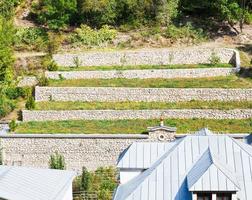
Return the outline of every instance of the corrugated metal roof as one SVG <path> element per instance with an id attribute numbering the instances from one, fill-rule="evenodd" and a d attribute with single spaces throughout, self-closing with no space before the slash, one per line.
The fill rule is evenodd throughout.
<path id="1" fill-rule="evenodd" d="M 146 169 L 148 168 L 159 158 L 172 147 L 177 144 L 178 140 L 176 140 L 176 142 L 165 143 L 151 142 L 137 142 L 132 144 L 125 155 L 123 155 L 120 160 L 119 158 L 118 165 L 116 165 L 120 168 L 127 168 L 142 169 Z"/>
<path id="2" fill-rule="evenodd" d="M 238 191 L 240 188 L 236 177 L 234 173 L 232 172 L 224 165 L 221 162 L 216 156 L 212 154 L 209 148 L 205 151 L 205 152 L 200 158 L 190 171 L 187 176 L 187 180 L 188 186 L 189 191 Z M 217 182 L 223 183 L 219 185 L 218 185 Z"/>
<path id="3" fill-rule="evenodd" d="M 225 135 L 209 135 L 205 136 L 193 135 L 188 135 L 180 140 L 165 152 L 146 170 L 141 174 L 127 183 L 120 185 L 117 190 L 114 196 L 114 200 L 171 200 L 175 199 L 178 200 L 191 199 L 192 197 L 191 192 L 188 190 L 187 179 L 188 172 L 192 169 L 199 159 L 208 149 L 221 160 L 221 164 L 217 164 L 215 163 L 218 169 L 223 168 L 219 166 L 228 166 L 229 170 L 235 174 L 237 179 L 237 183 L 240 187 L 240 189 L 237 193 L 238 198 L 241 200 L 252 200 L 252 147 L 246 144 Z M 213 179 L 217 191 L 221 190 L 224 183 L 220 182 L 223 180 Z M 230 177 L 227 172 L 225 171 L 225 177 Z M 207 180 L 205 176 L 203 180 Z M 140 143 L 136 143 L 137 146 Z M 127 157 L 127 151 L 125 155 Z"/>
<path id="4" fill-rule="evenodd" d="M 75 173 L 70 171 L 60 170 L 44 169 L 28 168 L 24 167 L 4 166 L 0 166 L 0 198 L 11 200 L 61 200 L 63 198 L 75 175 Z"/>
<path id="5" fill-rule="evenodd" d="M 204 128 L 198 131 L 199 132 L 194 133 L 194 135 L 199 136 L 207 136 L 214 135 L 214 133 L 207 128 Z"/>

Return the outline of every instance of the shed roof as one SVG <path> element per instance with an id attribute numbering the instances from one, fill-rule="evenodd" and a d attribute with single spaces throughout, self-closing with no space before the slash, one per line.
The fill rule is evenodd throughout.
<path id="1" fill-rule="evenodd" d="M 11 200 L 62 200 L 68 188 L 71 184 L 75 174 L 74 172 L 62 170 L 44 169 L 28 168 L 24 167 L 4 166 L 0 166 L 0 198 Z"/>
<path id="2" fill-rule="evenodd" d="M 178 200 L 191 199 L 192 197 L 188 187 L 187 179 L 189 173 L 208 149 L 211 153 L 210 155 L 216 155 L 217 159 L 208 163 L 208 167 L 198 165 L 199 169 L 204 172 L 204 169 L 209 169 L 211 172 L 216 169 L 220 170 L 223 174 L 222 180 L 230 180 L 233 185 L 235 185 L 237 192 L 237 196 L 242 200 L 252 200 L 252 147 L 246 144 L 225 135 L 217 135 L 211 134 L 202 136 L 197 134 L 195 135 L 189 135 L 181 139 L 175 143 L 163 153 L 152 163 L 150 163 L 150 167 L 142 173 L 130 181 L 119 186 L 114 196 L 114 200 L 132 200 L 141 199 L 162 200 Z M 213 185 L 219 184 L 219 187 L 215 191 L 221 191 L 224 183 L 216 181 Z M 205 174 L 203 172 L 199 178 L 206 180 Z M 236 178 L 237 184 L 233 183 Z M 129 147 L 128 152 L 132 151 Z M 227 167 L 231 173 L 226 170 Z M 124 155 L 127 156 L 127 151 Z M 140 143 L 136 143 L 138 146 Z"/>

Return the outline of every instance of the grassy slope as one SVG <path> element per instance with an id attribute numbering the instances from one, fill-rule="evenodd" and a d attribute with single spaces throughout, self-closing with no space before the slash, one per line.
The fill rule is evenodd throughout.
<path id="1" fill-rule="evenodd" d="M 37 102 L 34 110 L 104 110 L 108 109 L 115 110 L 132 110 L 155 109 L 219 109 L 224 110 L 240 108 L 243 109 L 252 109 L 252 101 L 240 101 L 242 102 L 234 101 L 227 102 L 215 101 L 199 101 L 177 102 L 173 103 L 169 102 L 62 102 L 51 101 L 47 102 Z"/>
<path id="2" fill-rule="evenodd" d="M 77 120 L 75 121 L 60 121 L 52 122 L 54 121 L 42 122 L 28 122 L 19 124 L 16 131 L 18 133 L 53 133 L 74 133 L 81 134 L 79 133 L 95 134 L 99 133 L 108 134 L 124 133 L 133 134 L 139 134 L 145 132 L 148 126 L 156 126 L 159 122 L 158 118 L 155 120 L 127 120 L 105 121 L 107 120 L 99 121 L 94 120 L 90 121 Z M 165 124 L 169 126 L 177 126 L 177 133 L 186 133 L 197 130 L 203 127 L 207 127 L 214 131 L 217 131 L 231 133 L 245 133 L 252 132 L 252 119 L 240 120 L 217 120 L 195 119 L 165 119 Z"/>
<path id="3" fill-rule="evenodd" d="M 193 64 L 189 65 L 141 65 L 133 66 L 135 65 L 129 66 L 90 66 L 72 67 L 59 67 L 59 71 L 75 71 L 88 70 L 86 71 L 95 70 L 124 70 L 143 69 L 182 69 L 201 68 L 215 68 L 224 67 L 222 68 L 232 67 L 232 65 L 230 64 L 218 64 L 214 65 L 210 64 Z"/>
<path id="4" fill-rule="evenodd" d="M 252 88 L 252 78 L 241 78 L 232 74 L 231 76 L 223 77 L 199 78 L 188 78 L 166 79 L 121 79 L 123 78 L 117 79 L 87 79 L 65 80 L 49 80 L 49 86 L 60 87 L 130 87 L 153 88 Z"/>

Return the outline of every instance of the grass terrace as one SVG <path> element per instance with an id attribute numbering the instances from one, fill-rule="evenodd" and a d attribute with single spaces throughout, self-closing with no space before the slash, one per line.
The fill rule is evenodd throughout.
<path id="1" fill-rule="evenodd" d="M 64 67 L 60 66 L 59 69 L 59 71 L 81 71 L 104 70 L 133 70 L 152 69 L 184 69 L 203 68 L 227 68 L 234 67 L 230 64 L 190 64 L 180 65 L 182 64 L 178 65 L 140 65 L 132 66 L 134 65 L 128 66 L 88 66 L 74 67 L 76 66 L 68 67 Z"/>
<path id="2" fill-rule="evenodd" d="M 112 79 L 85 79 L 65 80 L 67 79 L 59 80 L 49 80 L 49 86 L 56 87 L 128 87 L 151 88 L 252 88 L 252 78 L 242 78 L 235 75 L 231 75 L 229 76 L 225 76 L 205 78 L 187 78 L 165 79 L 158 78 L 152 79 L 126 79 L 122 78 Z"/>
<path id="3" fill-rule="evenodd" d="M 96 133 L 105 134 L 139 134 L 145 132 L 147 127 L 151 126 L 155 126 L 159 123 L 159 119 L 149 120 L 143 120 L 137 119 L 139 120 L 84 120 L 62 121 L 31 122 L 24 122 L 19 124 L 16 130 L 16 133 L 38 134 L 38 133 L 45 134 L 55 134 L 59 133 L 64 134 L 70 133 L 75 134 L 79 134 L 83 133 L 88 134 L 98 134 Z M 252 132 L 252 119 L 240 120 L 236 119 L 228 120 L 219 120 L 197 119 L 165 119 L 165 125 L 177 127 L 177 133 L 186 133 L 190 132 L 195 131 L 203 127 L 207 127 L 214 131 L 218 132 L 229 133 L 247 133 Z"/>
<path id="4" fill-rule="evenodd" d="M 232 101 L 228 102 L 216 101 L 198 101 L 194 100 L 196 101 L 178 102 L 122 102 L 77 102 L 63 102 L 53 101 L 41 102 L 37 102 L 35 106 L 35 110 L 135 110 L 156 109 L 217 109 L 221 110 L 238 109 L 252 109 L 252 101 Z"/>

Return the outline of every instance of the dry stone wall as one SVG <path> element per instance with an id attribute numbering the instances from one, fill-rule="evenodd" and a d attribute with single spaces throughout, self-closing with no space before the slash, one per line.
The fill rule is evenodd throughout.
<path id="1" fill-rule="evenodd" d="M 194 118 L 217 119 L 243 119 L 252 118 L 252 109 L 243 109 L 225 110 L 203 109 L 175 109 L 171 110 L 69 110 L 57 111 L 53 110 L 43 111 L 35 111 L 23 110 L 22 115 L 23 121 L 49 121 L 55 120 L 53 121 L 60 120 L 112 120 L 135 119 L 158 119 L 161 115 L 165 118 L 170 118 L 189 119 Z"/>
<path id="2" fill-rule="evenodd" d="M 87 167 L 90 170 L 94 170 L 98 167 L 105 166 L 116 166 L 118 157 L 131 143 L 138 141 L 144 141 L 149 137 L 146 135 L 133 135 L 122 136 L 118 135 L 90 136 L 75 136 L 67 137 L 39 136 L 40 137 L 25 135 L 23 136 L 18 136 L 14 137 L 8 136 L 5 137 L 1 136 L 1 144 L 3 156 L 3 163 L 7 165 L 29 166 L 30 167 L 48 168 L 49 158 L 53 153 L 58 152 L 64 156 L 66 163 L 67 169 L 80 172 L 83 166 Z"/>
<path id="3" fill-rule="evenodd" d="M 179 88 L 123 88 L 101 87 L 37 87 L 35 89 L 35 97 L 36 101 L 47 101 L 51 100 L 58 101 L 86 101 L 90 102 L 95 101 L 107 102 L 134 101 L 141 102 L 139 101 L 152 102 L 174 102 L 183 101 L 198 100 L 209 101 L 213 100 L 226 101 L 233 101 L 252 100 L 252 89 L 236 89 L 196 88 L 187 88 L 183 89 Z"/>
<path id="4" fill-rule="evenodd" d="M 121 70 L 99 71 L 72 71 L 68 72 L 62 71 L 53 72 L 47 71 L 45 74 L 46 77 L 52 79 L 58 79 L 62 78 L 67 79 L 103 79 L 122 78 L 131 79 L 138 78 L 136 79 L 159 78 L 164 78 L 168 79 L 175 78 L 194 78 L 207 77 L 226 76 L 231 74 L 235 72 L 235 68 L 203 68 L 201 69 L 164 69 L 142 70 Z"/>
<path id="5" fill-rule="evenodd" d="M 213 49 L 207 48 L 197 49 L 199 48 L 187 48 L 183 49 L 145 49 L 126 51 L 94 52 L 88 52 L 76 54 L 57 54 L 52 57 L 58 65 L 63 66 L 75 66 L 74 61 L 77 57 L 82 66 L 99 66 L 128 65 L 157 65 L 180 64 L 191 64 L 206 63 L 210 63 L 210 58 L 213 52 L 220 58 L 222 63 L 227 63 L 234 62 L 237 68 L 241 67 L 240 66 L 239 59 L 235 59 L 240 56 L 238 52 L 232 49 L 220 48 Z"/>

